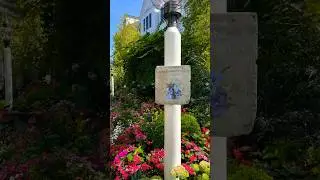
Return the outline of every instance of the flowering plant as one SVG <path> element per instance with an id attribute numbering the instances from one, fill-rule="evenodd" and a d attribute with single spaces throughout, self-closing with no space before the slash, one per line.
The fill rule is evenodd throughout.
<path id="1" fill-rule="evenodd" d="M 171 175 L 175 177 L 175 178 L 186 179 L 189 177 L 189 173 L 188 172 L 184 167 L 185 166 L 178 166 L 174 168 L 171 170 Z"/>
<path id="2" fill-rule="evenodd" d="M 164 167 L 163 162 L 164 154 L 164 150 L 162 149 L 157 149 L 146 155 L 141 147 L 136 148 L 136 147 L 129 145 L 129 146 L 121 151 L 116 155 L 114 159 L 111 167 L 115 172 L 115 179 L 129 179 L 129 177 L 137 176 L 140 174 L 149 175 L 151 176 L 155 174 L 162 174 L 161 172 L 163 171 Z"/>
<path id="3" fill-rule="evenodd" d="M 177 178 L 184 179 L 198 179 L 209 180 L 210 178 L 209 173 L 210 175 L 210 163 L 206 161 L 202 161 L 198 164 L 193 164 L 189 165 L 185 163 L 179 166 L 175 167 L 171 170 L 171 175 Z"/>
<path id="4" fill-rule="evenodd" d="M 153 177 L 163 177 L 164 166 L 163 159 L 165 155 L 164 151 L 161 147 L 156 145 L 157 138 L 159 138 L 159 133 L 154 136 L 147 135 L 148 129 L 144 128 L 145 124 L 149 123 L 156 117 L 161 115 L 158 114 L 160 108 L 153 103 L 143 103 L 140 109 L 135 110 L 134 117 L 140 119 L 140 121 L 123 130 L 123 132 L 117 138 L 111 146 L 111 156 L 112 160 L 111 164 L 112 174 L 114 175 L 113 179 L 140 179 Z M 173 175 L 183 178 L 188 178 L 202 176 L 204 173 L 200 167 L 199 163 L 203 161 L 208 162 L 208 158 L 210 146 L 209 135 L 209 130 L 205 128 L 202 128 L 201 132 L 187 133 L 182 134 L 181 148 L 182 156 L 182 166 L 172 171 Z M 117 114 L 113 114 L 112 118 L 120 115 Z M 187 111 L 183 108 L 183 112 Z"/>

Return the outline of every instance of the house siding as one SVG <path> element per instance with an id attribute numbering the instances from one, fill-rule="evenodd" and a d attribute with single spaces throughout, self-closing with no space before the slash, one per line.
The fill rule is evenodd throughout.
<path id="1" fill-rule="evenodd" d="M 147 33 L 153 33 L 157 31 L 165 28 L 165 24 L 163 20 L 162 22 L 163 17 L 162 16 L 161 9 L 157 9 L 151 2 L 151 0 L 144 0 L 141 10 L 140 15 L 140 31 L 141 35 L 145 35 Z M 147 23 L 145 21 L 150 14 L 151 14 L 151 25 L 153 26 L 146 28 L 144 28 Z M 183 22 L 179 22 L 178 27 L 179 30 L 182 31 L 184 30 L 182 23 Z M 182 0 L 181 2 L 182 6 L 183 7 L 185 6 L 186 0 Z M 182 16 L 185 16 L 185 10 L 182 8 L 181 12 Z M 149 21 L 149 16 L 148 19 Z"/>

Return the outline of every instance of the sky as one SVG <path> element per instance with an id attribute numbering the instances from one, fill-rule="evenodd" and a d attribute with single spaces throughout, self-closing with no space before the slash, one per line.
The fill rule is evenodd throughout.
<path id="1" fill-rule="evenodd" d="M 113 35 L 117 32 L 118 28 L 118 26 L 120 23 L 121 17 L 126 13 L 133 16 L 139 16 L 141 7 L 142 7 L 143 0 L 111 0 L 110 5 L 111 5 L 110 10 L 110 53 L 112 53 L 113 43 Z"/>

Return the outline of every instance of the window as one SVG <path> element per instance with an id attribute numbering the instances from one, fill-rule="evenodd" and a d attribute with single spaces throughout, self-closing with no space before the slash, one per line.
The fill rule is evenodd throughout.
<path id="1" fill-rule="evenodd" d="M 151 29 L 152 24 L 151 13 L 149 15 L 149 26 Z"/>
<path id="2" fill-rule="evenodd" d="M 164 19 L 164 8 L 161 8 L 161 18 L 160 16 L 161 19 L 161 23 Z"/>
<path id="3" fill-rule="evenodd" d="M 146 23 L 145 25 L 145 18 L 143 21 L 143 31 L 147 30 L 146 29 L 146 25 L 145 27 Z"/>
<path id="4" fill-rule="evenodd" d="M 148 20 L 149 16 L 147 16 L 146 19 L 146 29 L 149 29 L 149 18 Z"/>

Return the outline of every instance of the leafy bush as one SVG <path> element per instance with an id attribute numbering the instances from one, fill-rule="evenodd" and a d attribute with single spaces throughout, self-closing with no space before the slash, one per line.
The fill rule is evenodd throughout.
<path id="1" fill-rule="evenodd" d="M 196 118 L 192 115 L 187 113 L 183 113 L 181 117 L 181 131 L 187 133 L 191 133 L 200 134 L 201 132 L 200 126 L 199 123 L 198 123 Z"/>
<path id="2" fill-rule="evenodd" d="M 44 84 L 39 83 L 41 82 L 35 82 L 37 83 L 33 83 L 26 88 L 24 93 L 23 93 L 14 101 L 13 108 L 22 111 L 27 112 L 25 111 L 41 110 L 45 110 L 49 108 L 52 104 L 51 100 L 54 100 L 55 96 L 54 88 Z"/>
<path id="3" fill-rule="evenodd" d="M 164 112 L 162 111 L 156 111 L 150 118 L 150 114 L 145 115 L 145 120 L 142 124 L 143 131 L 145 131 L 148 137 L 152 140 L 155 147 L 163 147 L 164 139 Z M 192 133 L 200 135 L 201 133 L 200 126 L 195 117 L 190 114 L 184 113 L 183 113 L 181 117 L 181 132 L 184 133 Z"/>
<path id="4" fill-rule="evenodd" d="M 163 65 L 164 53 L 164 41 L 163 30 L 155 33 L 141 37 L 138 41 L 134 43 L 129 47 L 127 49 L 127 53 L 123 59 L 127 59 L 124 63 L 124 71 L 125 83 L 128 88 L 133 88 L 137 92 L 139 96 L 144 97 L 154 97 L 154 82 L 155 76 L 154 71 L 155 67 L 159 65 Z"/>
<path id="5" fill-rule="evenodd" d="M 258 169 L 254 167 L 250 167 L 242 165 L 239 165 L 241 166 L 235 168 L 235 172 L 232 173 L 228 178 L 228 180 L 273 180 L 273 178 L 267 174 L 267 173 L 260 169 Z"/>
<path id="6" fill-rule="evenodd" d="M 200 99 L 194 100 L 190 106 L 191 106 L 188 110 L 197 120 L 201 127 L 210 127 L 211 120 L 210 113 L 210 104 L 208 100 L 207 100 L 208 98 L 203 97 L 204 100 Z"/>

